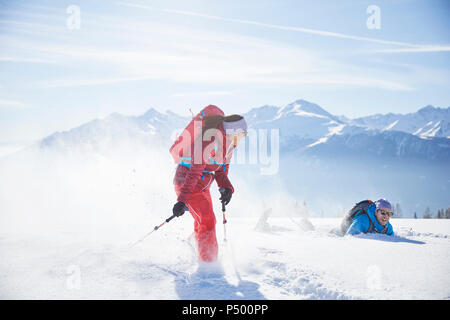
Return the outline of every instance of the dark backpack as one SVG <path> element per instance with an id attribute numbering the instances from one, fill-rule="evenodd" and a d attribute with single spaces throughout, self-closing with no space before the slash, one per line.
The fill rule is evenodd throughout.
<path id="1" fill-rule="evenodd" d="M 354 218 L 360 215 L 364 214 L 368 214 L 367 209 L 372 203 L 373 205 L 373 201 L 369 200 L 364 200 L 360 202 L 359 202 L 346 213 L 341 224 L 341 231 L 343 235 L 345 235 L 353 221 Z M 373 224 L 370 218 L 369 217 L 370 225 L 368 232 L 371 232 L 373 228 Z"/>

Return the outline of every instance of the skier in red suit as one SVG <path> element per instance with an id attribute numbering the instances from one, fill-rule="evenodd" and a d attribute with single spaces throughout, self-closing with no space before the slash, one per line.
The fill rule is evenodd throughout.
<path id="1" fill-rule="evenodd" d="M 215 228 L 216 221 L 209 189 L 214 179 L 222 191 L 220 199 L 225 205 L 230 202 L 234 189 L 228 178 L 229 166 L 233 151 L 240 141 L 247 133 L 247 125 L 244 118 L 239 115 L 225 116 L 224 112 L 216 106 L 210 105 L 201 110 L 192 120 L 170 149 L 171 154 L 178 165 L 174 179 L 175 190 L 177 195 L 177 202 L 173 208 L 173 214 L 180 217 L 188 209 L 194 219 L 194 230 L 197 242 L 199 258 L 200 261 L 211 262 L 217 260 L 218 250 Z"/>

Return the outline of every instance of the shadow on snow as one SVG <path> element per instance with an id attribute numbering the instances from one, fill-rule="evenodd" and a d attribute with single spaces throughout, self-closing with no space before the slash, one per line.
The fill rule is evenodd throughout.
<path id="1" fill-rule="evenodd" d="M 208 275 L 197 272 L 186 278 L 175 277 L 175 289 L 180 299 L 185 300 L 194 300 L 198 299 L 207 300 L 262 300 L 266 299 L 263 294 L 259 290 L 259 285 L 255 282 L 240 280 L 237 285 L 230 284 L 225 278 L 225 273 L 220 273 L 212 275 Z"/>
<path id="2" fill-rule="evenodd" d="M 357 234 L 359 235 L 354 235 L 354 237 L 364 239 L 372 240 L 376 240 L 388 242 L 402 242 L 414 244 L 426 244 L 425 242 L 416 240 L 409 239 L 398 236 L 389 236 L 382 234 Z"/>

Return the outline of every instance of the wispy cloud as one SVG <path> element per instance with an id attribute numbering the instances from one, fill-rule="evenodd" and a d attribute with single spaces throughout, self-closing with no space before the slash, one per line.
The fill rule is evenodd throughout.
<path id="1" fill-rule="evenodd" d="M 118 83 L 137 81 L 150 80 L 155 78 L 148 76 L 137 76 L 135 77 L 111 77 L 87 79 L 57 79 L 41 82 L 38 85 L 45 88 L 68 87 L 91 86 L 106 85 Z"/>
<path id="2" fill-rule="evenodd" d="M 230 91 L 207 91 L 205 92 L 191 92 L 179 93 L 175 93 L 170 96 L 175 97 L 183 97 L 202 96 L 221 96 L 230 95 L 234 93 Z"/>
<path id="3" fill-rule="evenodd" d="M 418 53 L 439 52 L 449 52 L 450 50 L 450 46 L 446 45 L 439 46 L 435 46 L 429 45 L 431 46 L 421 46 L 410 48 L 395 48 L 385 49 L 373 50 L 367 51 L 370 53 Z"/>
<path id="4" fill-rule="evenodd" d="M 12 57 L 1 57 L 0 55 L 0 62 L 8 62 L 27 63 L 33 63 L 52 64 L 56 62 L 54 61 L 41 59 L 31 58 Z"/>
<path id="5" fill-rule="evenodd" d="M 21 108 L 26 107 L 27 105 L 21 101 L 11 100 L 0 99 L 0 108 L 6 107 Z"/>
<path id="6" fill-rule="evenodd" d="M 267 28 L 311 34 L 322 36 L 340 38 L 368 42 L 401 46 L 420 49 L 423 52 L 429 52 L 439 47 L 444 48 L 448 48 L 448 46 L 443 46 L 423 45 L 400 41 L 394 41 L 367 37 L 363 37 L 347 34 L 314 29 L 298 27 L 270 24 L 254 21 L 241 19 L 227 18 L 218 16 L 203 14 L 197 12 L 189 11 L 165 9 L 158 9 L 152 6 L 123 2 L 117 2 L 118 5 L 133 7 L 142 9 L 155 10 L 173 14 L 199 17 L 206 19 L 217 20 L 257 26 Z M 428 51 L 424 50 L 428 49 Z"/>
<path id="7" fill-rule="evenodd" d="M 72 66 L 77 66 L 77 73 L 67 73 L 59 78 L 41 77 L 30 84 L 46 88 L 93 86 L 139 81 L 156 80 L 169 81 L 173 83 L 251 85 L 343 85 L 404 91 L 412 89 L 403 78 L 379 73 L 375 75 L 363 67 L 349 67 L 348 62 L 339 61 L 333 57 L 327 59 L 319 52 L 272 40 L 238 34 L 186 27 L 180 33 L 180 27 L 149 21 L 137 21 L 119 17 L 103 17 L 93 14 L 84 18 L 84 23 L 92 27 L 89 37 L 70 37 L 71 42 L 67 42 L 68 31 L 62 27 L 51 33 L 54 38 L 48 38 L 47 30 L 55 27 L 43 21 L 43 38 L 33 37 L 8 39 L 8 47 L 30 55 L 18 58 L 11 54 L 4 53 L 3 60 L 39 62 L 57 61 L 59 66 L 65 66 L 73 72 Z M 25 21 L 20 25 L 25 33 L 29 30 L 40 31 L 39 21 L 29 24 Z M 172 10 L 167 10 L 172 14 L 202 15 L 197 13 Z M 308 29 L 304 30 L 322 35 L 332 35 L 326 32 Z M 143 6 L 127 3 L 118 3 L 124 5 L 140 8 Z M 292 27 L 265 25 L 271 27 L 292 29 Z M 97 38 L 105 39 L 99 43 L 90 41 Z M 237 22 L 254 23 L 246 20 L 236 20 Z M 192 94 L 180 92 L 174 96 Z M 126 43 L 126 46 L 117 46 L 118 43 Z M 212 16 L 215 19 L 228 19 Z M 225 92 L 212 92 L 217 95 Z"/>
<path id="8" fill-rule="evenodd" d="M 174 48 L 171 44 L 162 40 L 148 50 L 128 48 L 125 52 L 119 49 L 112 50 L 99 47 L 93 47 L 41 46 L 38 50 L 54 55 L 66 56 L 69 60 L 85 61 L 86 65 L 108 66 L 120 72 L 99 77 L 82 79 L 73 77 L 57 79 L 46 79 L 37 83 L 42 87 L 50 88 L 59 87 L 91 86 L 138 81 L 142 81 L 159 79 L 178 83 L 237 84 L 255 84 L 292 85 L 299 84 L 322 85 L 349 85 L 361 87 L 373 87 L 392 90 L 412 90 L 409 86 L 393 79 L 387 80 L 380 77 L 366 76 L 369 72 L 362 69 L 353 68 L 350 73 L 349 68 L 334 61 L 325 59 L 307 51 L 288 47 L 279 47 L 271 43 L 252 42 L 250 38 L 235 37 L 231 46 L 223 45 L 212 46 L 205 49 L 200 43 L 194 44 L 192 39 L 180 39 Z M 189 43 L 185 49 L 191 46 L 202 49 L 196 50 L 179 50 L 183 40 Z M 225 95 L 231 93 L 224 91 L 202 92 L 203 95 Z M 194 91 L 189 93 L 178 93 L 173 96 L 178 97 L 197 94 Z M 208 37 L 207 33 L 203 34 L 203 38 Z M 256 57 L 253 52 L 259 52 Z"/>

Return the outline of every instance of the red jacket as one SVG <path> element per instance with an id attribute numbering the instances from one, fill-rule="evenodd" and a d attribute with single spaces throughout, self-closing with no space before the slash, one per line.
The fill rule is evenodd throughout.
<path id="1" fill-rule="evenodd" d="M 235 145 L 227 145 L 226 136 L 222 126 L 218 128 L 222 135 L 222 141 L 215 141 L 215 138 L 208 141 L 202 141 L 202 155 L 208 152 L 210 156 L 207 160 L 202 158 L 201 163 L 195 163 L 195 161 L 187 161 L 188 166 L 180 164 L 177 168 L 173 182 L 177 185 L 182 185 L 177 201 L 187 202 L 191 194 L 208 190 L 214 179 L 220 188 L 230 188 L 234 193 L 234 189 L 228 178 L 229 165 Z M 224 115 L 223 111 L 214 105 L 209 105 L 202 110 L 193 120 L 199 119 L 203 116 Z M 194 150 L 193 145 L 191 150 Z M 222 152 L 219 152 L 221 148 Z"/>

